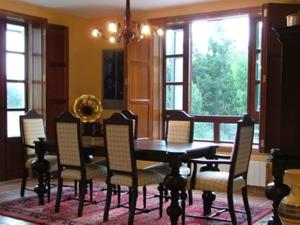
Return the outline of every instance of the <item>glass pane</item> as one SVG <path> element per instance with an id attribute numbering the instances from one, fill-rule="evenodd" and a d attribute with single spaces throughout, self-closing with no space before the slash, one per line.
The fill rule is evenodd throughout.
<path id="1" fill-rule="evenodd" d="M 183 106 L 183 86 L 181 85 L 167 85 L 166 88 L 166 109 L 169 110 L 182 110 Z"/>
<path id="2" fill-rule="evenodd" d="M 259 142 L 259 124 L 255 124 L 254 127 L 254 133 L 253 142 L 254 144 L 258 144 Z"/>
<path id="3" fill-rule="evenodd" d="M 23 53 L 25 50 L 25 30 L 24 26 L 18 25 L 7 24 L 6 39 L 6 50 L 10 51 L 21 52 Z"/>
<path id="4" fill-rule="evenodd" d="M 247 112 L 248 62 L 249 17 L 244 16 L 243 17 L 229 18 L 211 21 L 196 21 L 192 23 L 192 46 L 191 69 L 191 110 L 192 114 L 200 115 L 229 116 L 240 116 Z"/>
<path id="5" fill-rule="evenodd" d="M 24 115 L 26 113 L 23 111 L 8 111 L 7 114 L 7 136 L 10 137 L 19 137 L 20 135 L 19 117 L 20 115 Z"/>
<path id="6" fill-rule="evenodd" d="M 260 81 L 261 79 L 261 64 L 262 66 L 261 61 L 261 53 L 258 53 L 256 56 L 256 66 L 255 64 L 256 68 L 256 80 Z"/>
<path id="7" fill-rule="evenodd" d="M 260 106 L 261 90 L 261 86 L 260 84 L 256 84 L 255 87 L 255 108 L 256 112 L 259 112 L 260 110 Z"/>
<path id="8" fill-rule="evenodd" d="M 23 54 L 7 53 L 6 56 L 6 71 L 7 79 L 10 80 L 24 80 L 25 78 L 25 62 L 24 64 L 25 57 Z"/>
<path id="9" fill-rule="evenodd" d="M 256 30 L 256 49 L 261 49 L 262 35 L 262 21 L 260 21 L 257 23 Z"/>
<path id="10" fill-rule="evenodd" d="M 200 140 L 204 140 L 213 141 L 214 138 L 213 123 L 203 122 L 195 122 L 194 125 L 194 139 Z"/>
<path id="11" fill-rule="evenodd" d="M 7 108 L 9 109 L 24 108 L 25 106 L 25 87 L 24 83 L 14 83 L 8 82 L 7 85 Z"/>
<path id="12" fill-rule="evenodd" d="M 183 31 L 182 29 L 178 29 L 176 30 L 167 30 L 166 35 L 166 55 L 172 55 L 179 54 L 183 54 Z"/>
<path id="13" fill-rule="evenodd" d="M 166 77 L 166 81 L 169 82 L 182 82 L 183 80 L 183 58 L 181 57 L 177 58 L 168 58 L 166 64 L 166 71 L 167 69 Z"/>
<path id="14" fill-rule="evenodd" d="M 234 142 L 235 137 L 236 133 L 237 125 L 236 123 L 221 123 L 220 126 L 220 141 L 229 142 Z"/>

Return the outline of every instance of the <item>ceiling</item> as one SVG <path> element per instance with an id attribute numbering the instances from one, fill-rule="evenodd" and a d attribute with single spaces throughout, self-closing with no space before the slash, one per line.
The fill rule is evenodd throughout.
<path id="1" fill-rule="evenodd" d="M 72 14 L 84 17 L 97 17 L 111 15 L 117 15 L 123 13 L 125 9 L 126 1 L 124 0 L 18 0 L 18 1 L 51 8 L 66 11 Z M 224 1 L 226 0 L 131 0 L 130 6 L 132 10 L 146 10 L 176 6 L 198 3 L 209 2 Z"/>

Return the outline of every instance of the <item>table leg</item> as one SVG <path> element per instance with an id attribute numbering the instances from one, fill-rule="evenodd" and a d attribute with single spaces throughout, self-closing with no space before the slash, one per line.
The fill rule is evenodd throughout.
<path id="1" fill-rule="evenodd" d="M 167 175 L 164 180 L 164 184 L 167 189 L 170 190 L 171 196 L 171 203 L 169 207 L 167 209 L 167 214 L 169 215 L 171 222 L 172 225 L 177 225 L 178 219 L 181 214 L 182 216 L 182 210 L 178 203 L 179 197 L 179 192 L 183 190 L 185 190 L 186 183 L 186 179 L 185 178 L 180 176 L 179 169 L 181 165 L 181 161 L 175 159 L 170 162 L 171 172 L 171 174 Z"/>
<path id="2" fill-rule="evenodd" d="M 39 205 L 43 205 L 44 203 L 44 194 L 47 193 L 47 174 L 49 170 L 49 163 L 48 161 L 44 159 L 45 152 L 43 148 L 43 141 L 39 141 L 35 142 L 35 149 L 37 157 L 37 160 L 33 161 L 32 165 L 32 169 L 37 173 L 38 179 L 38 184 L 35 188 L 34 191 L 38 194 L 39 204 Z"/>

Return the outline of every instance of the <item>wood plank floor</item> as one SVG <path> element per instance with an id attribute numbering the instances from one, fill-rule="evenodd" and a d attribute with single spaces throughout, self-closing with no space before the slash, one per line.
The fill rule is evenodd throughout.
<path id="1" fill-rule="evenodd" d="M 20 188 L 21 180 L 17 179 L 15 180 L 0 182 L 0 202 L 11 200 L 15 199 L 20 197 Z M 271 207 L 271 201 L 267 200 L 264 193 L 264 189 L 262 188 L 258 188 L 250 187 L 249 190 L 249 201 L 252 202 L 256 202 L 257 205 L 268 207 Z M 34 225 L 34 223 L 31 223 L 24 221 L 0 215 L 0 225 Z M 29 179 L 27 183 L 27 187 L 32 188 L 35 186 L 36 180 L 34 179 Z M 27 196 L 36 195 L 35 193 L 30 191 L 26 191 L 25 194 Z M 237 194 L 236 194 L 235 198 L 239 198 L 242 199 L 241 195 Z M 93 182 L 96 183 L 97 179 Z M 104 181 L 97 181 L 99 182 L 103 182 Z M 70 184 L 72 184 L 71 181 Z"/>

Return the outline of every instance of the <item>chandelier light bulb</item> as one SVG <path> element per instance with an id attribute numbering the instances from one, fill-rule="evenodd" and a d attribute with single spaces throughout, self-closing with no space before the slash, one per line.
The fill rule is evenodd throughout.
<path id="1" fill-rule="evenodd" d="M 112 36 L 110 37 L 109 38 L 109 42 L 114 43 L 116 43 L 116 38 Z"/>
<path id="2" fill-rule="evenodd" d="M 151 29 L 149 25 L 142 25 L 141 29 L 141 33 L 142 35 L 149 36 L 151 33 Z"/>
<path id="3" fill-rule="evenodd" d="M 91 35 L 96 38 L 101 36 L 101 34 L 99 30 L 98 29 L 94 29 L 91 31 Z"/>
<path id="4" fill-rule="evenodd" d="M 156 32 L 159 36 L 163 36 L 164 34 L 164 33 L 163 29 L 159 28 L 156 30 Z"/>
<path id="5" fill-rule="evenodd" d="M 113 22 L 110 22 L 108 25 L 108 31 L 111 33 L 117 33 L 118 29 L 117 23 Z"/>

